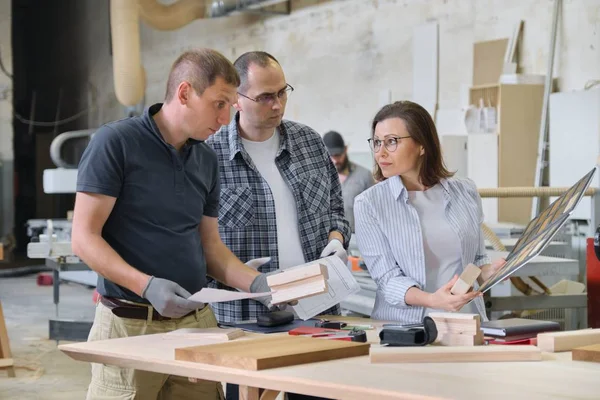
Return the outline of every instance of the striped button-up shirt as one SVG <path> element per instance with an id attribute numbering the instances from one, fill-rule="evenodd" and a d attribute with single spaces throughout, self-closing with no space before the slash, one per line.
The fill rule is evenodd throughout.
<path id="1" fill-rule="evenodd" d="M 422 232 L 418 215 L 416 209 L 410 204 L 407 190 L 398 175 L 377 184 L 357 197 L 355 201 L 356 240 L 361 254 L 371 275 L 377 286 L 376 301 L 371 317 L 375 319 L 399 321 L 403 323 L 417 323 L 422 321 L 425 311 L 424 307 L 406 305 L 405 296 L 408 289 L 414 287 L 424 290 L 426 282 L 426 268 Z M 491 263 L 486 253 L 482 229 L 483 215 L 480 198 L 474 183 L 467 179 L 449 178 L 440 182 L 444 192 L 445 215 L 449 224 L 460 240 L 462 264 L 465 266 L 470 263 L 480 266 Z M 480 296 L 474 300 L 482 319 L 487 320 L 483 300 Z"/>
<path id="2" fill-rule="evenodd" d="M 219 206 L 219 231 L 224 244 L 243 262 L 256 258 L 271 257 L 271 262 L 259 268 L 260 272 L 267 273 L 279 269 L 276 216 L 273 196 L 268 184 L 263 178 L 245 149 L 239 136 L 237 128 L 239 113 L 228 126 L 224 126 L 206 142 L 218 156 L 221 191 Z M 344 208 L 339 177 L 320 135 L 307 126 L 284 119 L 277 130 L 281 137 L 280 146 L 275 159 L 275 164 L 294 196 L 300 237 L 304 257 L 307 262 L 320 258 L 321 253 L 328 243 L 328 236 L 331 231 L 338 231 L 343 235 L 346 248 L 350 239 L 349 225 L 344 216 Z M 253 299 L 228 302 L 216 303 L 211 305 L 219 322 L 231 322 L 256 319 L 258 315 L 268 312 L 266 307 Z M 223 289 L 229 289 L 224 285 L 213 280 L 208 286 Z M 323 312 L 327 314 L 340 314 L 339 305 Z"/>

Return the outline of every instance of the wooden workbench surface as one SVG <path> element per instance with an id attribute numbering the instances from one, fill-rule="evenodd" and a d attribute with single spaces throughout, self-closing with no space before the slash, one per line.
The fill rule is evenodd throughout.
<path id="1" fill-rule="evenodd" d="M 343 399 L 446 399 L 450 398 L 471 399 L 598 399 L 600 391 L 600 363 L 571 361 L 571 353 L 543 353 L 544 361 L 538 362 L 385 364 L 371 364 L 367 356 L 258 371 L 249 371 L 174 360 L 174 348 L 214 343 L 207 339 L 175 339 L 164 334 L 151 335 L 93 342 L 61 345 L 60 349 L 74 359 L 89 362 L 97 362 L 151 371 L 276 390 Z M 381 325 L 373 320 L 341 318 L 347 322 Z M 377 331 L 370 331 L 369 341 L 377 342 Z"/>

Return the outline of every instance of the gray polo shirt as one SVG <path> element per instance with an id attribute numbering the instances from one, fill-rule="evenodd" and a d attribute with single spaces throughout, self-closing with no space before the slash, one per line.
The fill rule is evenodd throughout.
<path id="1" fill-rule="evenodd" d="M 350 161 L 349 170 L 349 174 L 345 181 L 342 184 L 342 192 L 344 204 L 344 209 L 345 217 L 349 222 L 352 232 L 355 232 L 354 219 L 354 215 L 353 211 L 354 207 L 354 201 L 355 197 L 370 187 L 375 183 L 372 173 L 367 169 Z"/>
<path id="2" fill-rule="evenodd" d="M 84 153 L 79 165 L 76 191 L 104 194 L 116 198 L 116 203 L 103 228 L 102 236 L 115 251 L 128 263 L 144 273 L 176 282 L 192 293 L 206 286 L 206 263 L 198 229 L 202 216 L 218 217 L 219 185 L 217 157 L 205 143 L 191 140 L 179 151 L 165 142 L 152 116 L 161 109 L 162 104 L 155 104 L 145 110 L 143 116 L 124 119 L 104 125 L 94 135 Z M 148 302 L 132 292 L 100 276 L 97 289 L 101 295 L 139 302 Z"/>

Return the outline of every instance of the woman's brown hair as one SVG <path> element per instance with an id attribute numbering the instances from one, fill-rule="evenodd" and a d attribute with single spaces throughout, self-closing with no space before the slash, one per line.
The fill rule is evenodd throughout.
<path id="1" fill-rule="evenodd" d="M 398 101 L 385 106 L 377 113 L 372 122 L 371 137 L 374 137 L 375 129 L 378 123 L 391 118 L 398 118 L 404 121 L 409 134 L 415 142 L 422 146 L 424 150 L 420 173 L 420 179 L 422 184 L 427 187 L 431 187 L 440 182 L 441 179 L 452 177 L 454 173 L 448 171 L 444 164 L 441 149 L 440 142 L 434 122 L 428 111 L 418 104 L 410 101 Z M 386 179 L 383 175 L 379 166 L 375 163 L 374 177 L 376 181 L 382 181 Z"/>

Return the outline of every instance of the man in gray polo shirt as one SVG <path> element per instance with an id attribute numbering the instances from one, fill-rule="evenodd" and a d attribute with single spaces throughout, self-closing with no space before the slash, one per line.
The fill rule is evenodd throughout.
<path id="1" fill-rule="evenodd" d="M 203 142 L 230 119 L 230 108 L 236 98 L 239 76 L 230 61 L 214 50 L 201 49 L 183 53 L 173 64 L 168 80 L 164 104 L 155 104 L 146 109 L 143 115 L 106 124 L 95 133 L 80 161 L 72 233 L 72 249 L 91 268 L 99 274 L 98 291 L 101 296 L 88 341 L 165 332 L 176 329 L 216 327 L 218 322 L 210 308 L 186 299 L 207 285 L 207 275 L 232 287 L 245 291 L 265 287 L 266 276 L 245 265 L 227 249 L 219 237 L 218 216 L 220 189 L 216 154 Z M 185 378 L 94 363 L 87 399 L 214 399 L 223 397 L 220 383 L 204 381 L 192 383 Z"/>
<path id="2" fill-rule="evenodd" d="M 342 192 L 344 204 L 344 210 L 346 218 L 349 221 L 352 232 L 354 232 L 354 215 L 353 210 L 355 197 L 370 187 L 375 183 L 372 173 L 367 169 L 350 161 L 347 152 L 347 147 L 341 134 L 335 131 L 329 131 L 324 135 L 323 139 L 333 162 L 338 172 L 342 188 Z"/>

